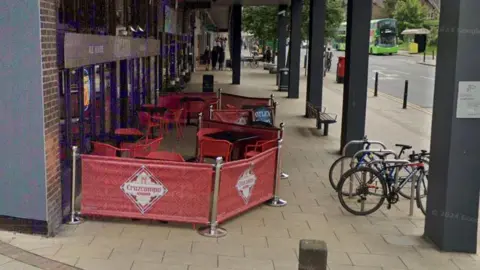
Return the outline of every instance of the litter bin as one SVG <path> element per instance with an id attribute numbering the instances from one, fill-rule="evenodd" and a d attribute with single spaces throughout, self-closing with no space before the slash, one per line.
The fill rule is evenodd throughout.
<path id="1" fill-rule="evenodd" d="M 339 56 L 338 59 L 337 67 L 336 78 L 336 82 L 338 83 L 342 83 L 344 82 L 345 66 L 345 57 L 343 56 Z"/>
<path id="2" fill-rule="evenodd" d="M 280 79 L 279 87 L 279 91 L 288 91 L 289 77 L 289 69 L 287 68 L 280 68 L 279 71 L 278 75 Z"/>

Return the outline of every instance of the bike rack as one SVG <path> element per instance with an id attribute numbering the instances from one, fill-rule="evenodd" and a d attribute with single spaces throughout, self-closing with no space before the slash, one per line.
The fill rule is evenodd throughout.
<path id="1" fill-rule="evenodd" d="M 362 154 L 367 153 L 384 153 L 393 154 L 397 159 L 397 155 L 394 151 L 386 149 L 365 149 L 357 152 L 353 155 L 352 160 L 350 164 L 350 168 L 353 168 L 354 161 L 356 157 Z M 353 189 L 353 179 L 350 179 L 349 186 L 349 198 L 351 198 L 351 196 Z M 373 162 L 370 162 L 366 164 L 368 165 Z M 343 177 L 343 173 L 342 171 L 342 175 Z"/>
<path id="2" fill-rule="evenodd" d="M 414 206 L 414 192 L 416 184 L 416 175 L 413 175 L 412 179 L 411 188 L 411 194 L 410 203 L 409 216 L 413 216 Z M 388 160 L 375 160 L 371 162 L 367 163 L 366 167 L 376 163 L 382 163 L 382 162 L 386 163 L 401 164 L 405 165 L 410 164 L 410 161 L 406 160 L 402 160 L 396 159 L 390 160 L 386 159 Z M 395 180 L 394 189 L 397 189 L 398 185 L 398 174 L 399 170 L 398 169 L 395 173 Z"/>
<path id="3" fill-rule="evenodd" d="M 363 136 L 365 137 L 361 140 L 353 140 L 349 142 L 343 147 L 342 152 L 342 156 L 346 156 L 346 150 L 347 150 L 349 146 L 357 145 L 361 144 L 368 143 L 371 145 L 380 145 L 383 149 L 387 149 L 387 148 L 384 143 L 383 143 L 379 141 L 369 141 L 367 138 L 367 136 Z M 344 162 L 342 159 L 340 166 L 341 164 L 341 175 L 345 174 L 344 173 Z"/>

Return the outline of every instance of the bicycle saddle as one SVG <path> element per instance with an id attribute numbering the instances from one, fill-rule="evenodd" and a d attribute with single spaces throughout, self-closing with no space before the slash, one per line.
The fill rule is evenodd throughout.
<path id="1" fill-rule="evenodd" d="M 383 159 L 388 156 L 390 155 L 394 155 L 392 153 L 386 152 L 372 152 L 372 154 L 382 159 Z"/>
<path id="2" fill-rule="evenodd" d="M 412 148 L 412 146 L 403 144 L 397 144 L 394 146 L 403 148 L 407 150 Z"/>

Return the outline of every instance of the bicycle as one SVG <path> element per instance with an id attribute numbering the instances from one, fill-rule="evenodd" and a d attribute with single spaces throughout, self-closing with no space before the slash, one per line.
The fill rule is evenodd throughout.
<path id="1" fill-rule="evenodd" d="M 429 153 L 423 150 L 420 154 L 413 153 L 409 156 L 409 160 L 385 160 L 386 155 L 376 155 L 380 157 L 380 160 L 376 160 L 369 163 L 365 166 L 356 167 L 352 168 L 345 173 L 340 180 L 337 191 L 340 203 L 347 211 L 355 215 L 368 215 L 378 210 L 387 199 L 388 204 L 387 209 L 391 209 L 391 205 L 396 204 L 399 200 L 399 194 L 406 184 L 413 181 L 415 189 L 415 195 L 412 188 L 410 197 L 415 196 L 417 207 L 421 210 L 423 214 L 426 214 L 426 203 L 421 200 L 426 199 L 428 186 L 427 184 L 428 178 L 428 174 L 425 170 L 425 163 L 428 159 Z M 367 194 L 381 199 L 369 210 L 365 210 L 365 205 L 373 203 L 367 202 Z M 398 174 L 403 168 L 411 168 L 410 173 L 404 178 L 399 179 Z M 353 202 L 355 205 L 360 204 L 360 211 L 355 210 L 346 203 Z M 371 167 L 375 164 L 380 164 L 382 168 L 380 171 Z M 359 184 L 357 188 L 352 188 L 356 181 Z M 359 196 L 358 200 L 352 200 L 352 196 Z M 348 191 L 344 193 L 344 187 L 348 187 Z M 361 175 L 360 179 L 357 174 Z M 370 177 L 366 178 L 369 173 Z M 347 201 L 344 196 L 348 197 Z M 378 192 L 380 188 L 382 191 Z"/>
<path id="2" fill-rule="evenodd" d="M 360 156 L 352 163 L 352 157 L 348 156 L 343 156 L 334 161 L 329 170 L 329 181 L 334 190 L 338 192 L 338 182 L 334 174 L 335 174 L 334 170 L 343 162 L 343 164 L 349 164 L 350 168 L 358 167 L 365 165 L 370 162 L 376 160 L 376 156 L 371 152 L 366 152 Z M 412 146 L 404 144 L 396 144 L 395 146 L 401 148 L 395 158 L 401 158 L 405 151 L 411 149 Z M 371 143 L 364 137 L 363 149 L 370 150 Z M 406 199 L 410 199 L 410 195 L 405 191 L 400 191 L 400 195 Z M 406 173 L 410 173 L 409 168 L 405 168 Z M 342 176 L 340 174 L 339 180 Z M 402 179 L 405 176 L 401 176 Z M 408 189 L 408 186 L 405 187 Z M 428 164 L 428 160 L 426 163 Z"/>

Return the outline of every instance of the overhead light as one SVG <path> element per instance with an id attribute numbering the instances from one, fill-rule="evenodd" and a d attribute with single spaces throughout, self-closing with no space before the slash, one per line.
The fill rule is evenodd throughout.
<path id="1" fill-rule="evenodd" d="M 134 33 L 138 32 L 131 26 L 129 26 L 129 28 L 131 32 L 136 32 Z"/>
<path id="2" fill-rule="evenodd" d="M 146 32 L 139 26 L 137 26 L 137 31 L 142 32 Z"/>

